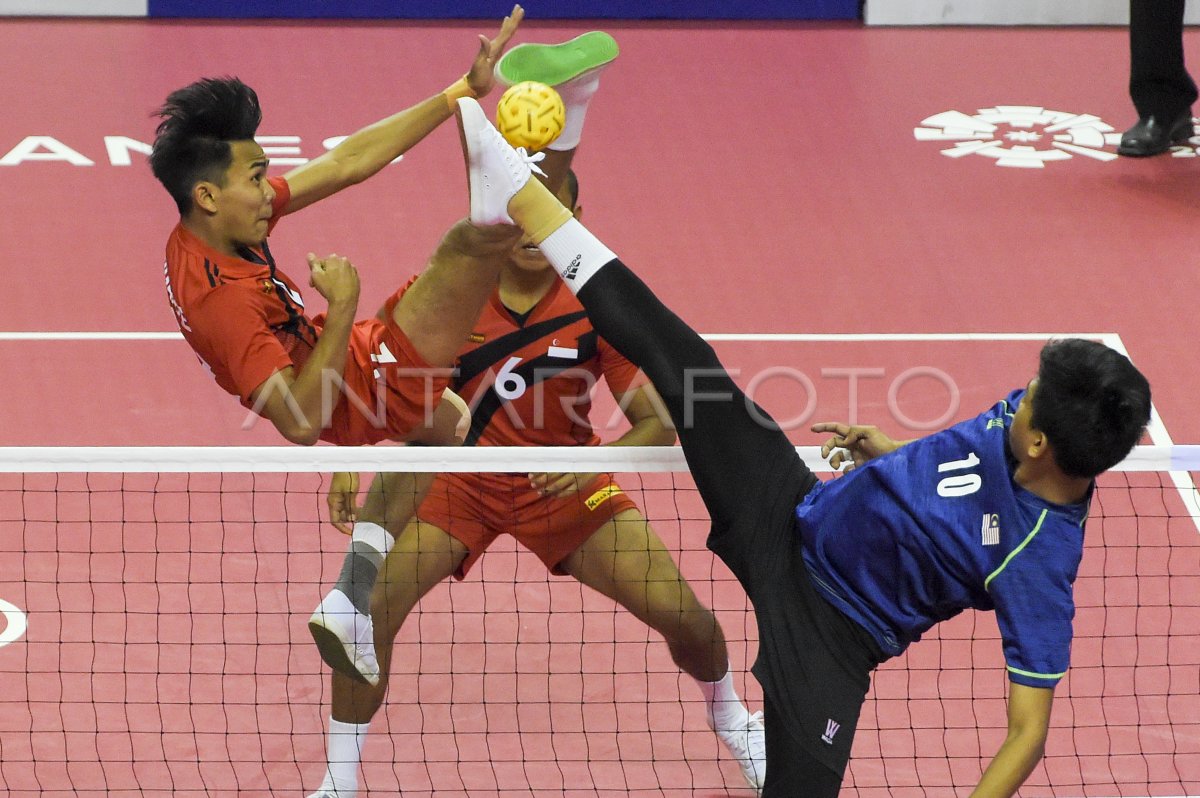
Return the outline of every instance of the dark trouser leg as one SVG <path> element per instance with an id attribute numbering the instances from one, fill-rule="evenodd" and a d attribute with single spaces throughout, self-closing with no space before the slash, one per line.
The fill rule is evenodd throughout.
<path id="1" fill-rule="evenodd" d="M 1183 46 L 1183 19 L 1185 7 L 1185 0 L 1130 0 L 1130 48 L 1131 54 L 1130 95 L 1140 117 L 1155 116 L 1165 123 L 1193 104 L 1197 98 L 1197 87 L 1185 68 Z"/>
<path id="2" fill-rule="evenodd" d="M 728 526 L 744 507 L 763 502 L 761 491 L 778 489 L 780 473 L 796 473 L 795 502 L 815 481 L 796 454 L 793 446 L 765 412 L 749 401 L 724 369 L 711 346 L 664 305 L 623 263 L 616 259 L 599 270 L 577 294 L 597 332 L 646 373 L 660 393 L 677 428 L 689 465 L 716 528 Z"/>
<path id="3" fill-rule="evenodd" d="M 773 701 L 769 696 L 764 696 L 764 720 L 766 731 L 767 776 L 761 798 L 837 798 L 843 778 L 817 760 L 791 736 L 783 722 Z"/>

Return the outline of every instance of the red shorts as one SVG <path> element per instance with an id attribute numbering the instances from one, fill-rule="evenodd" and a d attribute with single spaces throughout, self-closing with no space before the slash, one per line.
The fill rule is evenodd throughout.
<path id="1" fill-rule="evenodd" d="M 402 439 L 415 429 L 430 423 L 432 414 L 449 382 L 451 368 L 433 368 L 420 357 L 405 334 L 394 322 L 394 309 L 405 289 L 401 289 L 387 299 L 380 317 L 356 321 L 350 335 L 348 356 L 343 375 L 343 385 L 329 423 L 320 439 L 340 445 L 369 445 L 384 440 Z M 314 326 L 323 327 L 323 315 L 313 319 Z"/>
<path id="2" fill-rule="evenodd" d="M 608 474 L 599 475 L 582 490 L 565 497 L 542 497 L 531 487 L 527 474 L 473 473 L 445 473 L 437 476 L 417 514 L 418 520 L 436 526 L 464 544 L 470 552 L 454 575 L 461 580 L 491 543 L 502 534 L 508 534 L 533 553 L 554 573 L 562 575 L 561 563 L 601 527 L 619 513 L 637 507 Z"/>

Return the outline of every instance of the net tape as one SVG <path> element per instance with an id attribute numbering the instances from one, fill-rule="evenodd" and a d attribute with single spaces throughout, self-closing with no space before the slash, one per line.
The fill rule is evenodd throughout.
<path id="1" fill-rule="evenodd" d="M 556 470 L 560 472 L 606 470 L 614 471 L 667 472 L 688 470 L 682 447 L 409 447 L 394 446 L 356 447 L 308 447 L 265 446 L 261 447 L 0 447 L 0 473 L 243 473 L 355 471 L 510 472 Z M 1177 472 L 1200 471 L 1200 445 L 1141 445 L 1112 470 L 1127 472 Z M 797 451 L 813 472 L 832 471 L 816 446 L 798 446 Z"/>

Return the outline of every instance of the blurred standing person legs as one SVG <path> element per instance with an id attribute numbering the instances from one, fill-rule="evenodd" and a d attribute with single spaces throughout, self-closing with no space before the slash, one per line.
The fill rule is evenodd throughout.
<path id="1" fill-rule="evenodd" d="M 1138 122 L 1123 134 L 1118 153 L 1130 156 L 1150 156 L 1166 152 L 1172 144 L 1183 143 L 1193 135 L 1191 106 L 1197 98 L 1197 87 L 1185 68 L 1183 45 L 1184 0 L 1130 0 L 1130 52 L 1131 56 L 1130 95 L 1138 114 Z"/>

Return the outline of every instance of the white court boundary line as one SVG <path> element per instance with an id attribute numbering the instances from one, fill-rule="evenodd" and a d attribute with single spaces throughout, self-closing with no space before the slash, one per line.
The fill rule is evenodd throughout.
<path id="1" fill-rule="evenodd" d="M 27 616 L 19 607 L 0 598 L 0 614 L 6 618 L 6 626 L 0 634 L 0 647 L 6 646 L 21 638 L 27 630 Z"/>
<path id="2" fill-rule="evenodd" d="M 706 341 L 714 342 L 958 342 L 1046 341 L 1053 338 L 1074 337 L 1097 340 L 1129 357 L 1128 349 L 1118 333 L 1102 333 L 1033 332 L 1029 333 L 719 333 L 701 334 Z M 182 340 L 182 334 L 175 331 L 0 331 L 0 342 L 57 341 L 95 341 L 128 342 L 175 341 Z M 1197 529 L 1200 533 L 1200 502 L 1193 479 L 1188 471 L 1172 470 L 1168 473 Z M 1153 445 L 1163 447 L 1175 445 L 1156 407 L 1152 403 L 1151 420 L 1147 431 Z"/>
<path id="3" fill-rule="evenodd" d="M 1189 471 L 1167 471 L 1198 531 L 1200 534 L 1200 500 L 1197 496 L 1195 484 Z M 1153 401 L 1151 407 L 1151 418 L 1147 431 L 1153 444 L 1171 447 L 1174 443 Z M 1102 336 L 1100 340 L 1111 348 L 1132 359 L 1119 334 L 1110 333 Z"/>
<path id="4" fill-rule="evenodd" d="M 0 335 L 0 341 L 26 342 L 31 341 L 148 341 L 183 340 L 181 332 L 132 331 L 2 331 Z"/>

